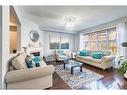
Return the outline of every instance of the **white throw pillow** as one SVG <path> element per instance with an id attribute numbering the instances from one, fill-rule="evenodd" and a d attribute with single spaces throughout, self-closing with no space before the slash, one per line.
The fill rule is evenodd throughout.
<path id="1" fill-rule="evenodd" d="M 20 69 L 26 69 L 27 67 L 25 60 L 26 56 L 25 54 L 20 54 L 20 55 L 16 57 L 16 58 L 12 60 L 12 65 L 13 65 L 15 69 L 19 70 Z"/>

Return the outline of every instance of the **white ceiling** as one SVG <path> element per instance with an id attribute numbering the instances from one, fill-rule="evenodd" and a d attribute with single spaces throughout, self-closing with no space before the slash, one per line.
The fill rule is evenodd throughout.
<path id="1" fill-rule="evenodd" d="M 62 32 L 66 32 L 65 29 L 65 23 L 66 23 L 64 19 L 68 17 L 74 17 L 76 20 L 74 24 L 74 27 L 72 33 L 76 33 L 74 32 L 79 31 L 88 28 L 105 23 L 111 21 L 112 21 L 121 17 L 127 16 L 127 6 L 22 6 L 18 7 L 27 18 L 36 23 L 41 27 L 41 29 L 45 30 L 58 31 Z"/>

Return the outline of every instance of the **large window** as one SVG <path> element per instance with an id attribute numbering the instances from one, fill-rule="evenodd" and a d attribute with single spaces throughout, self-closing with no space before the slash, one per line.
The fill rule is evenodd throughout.
<path id="1" fill-rule="evenodd" d="M 118 52 L 117 51 L 117 44 L 116 40 L 117 36 L 117 33 L 115 29 L 110 29 L 108 35 L 109 33 L 109 43 L 108 41 L 109 45 L 109 50 L 113 52 L 114 53 Z"/>
<path id="2" fill-rule="evenodd" d="M 96 33 L 92 33 L 89 37 L 90 37 L 89 42 L 90 40 L 90 47 L 92 50 L 96 50 L 96 40 L 97 36 L 96 38 Z"/>
<path id="3" fill-rule="evenodd" d="M 98 31 L 97 36 L 97 49 L 100 50 L 106 50 L 107 48 L 107 32 L 103 32 L 99 33 Z"/>
<path id="4" fill-rule="evenodd" d="M 83 36 L 84 42 L 84 47 L 85 49 L 89 49 L 89 43 L 88 45 L 89 39 L 89 35 L 85 35 Z"/>
<path id="5" fill-rule="evenodd" d="M 107 29 L 91 33 L 87 34 L 83 34 L 82 41 L 83 39 L 83 45 L 82 46 L 83 48 L 81 49 L 92 50 L 110 50 L 114 55 L 116 53 L 117 49 L 117 44 L 116 39 L 117 35 L 116 28 L 109 28 L 111 29 Z"/>
<path id="6" fill-rule="evenodd" d="M 69 41 L 68 37 L 64 37 L 56 36 L 51 36 L 49 37 L 50 41 L 50 49 L 69 49 Z"/>

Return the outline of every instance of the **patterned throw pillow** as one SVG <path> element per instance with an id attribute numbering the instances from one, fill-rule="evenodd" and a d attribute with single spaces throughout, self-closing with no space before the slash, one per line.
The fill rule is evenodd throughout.
<path id="1" fill-rule="evenodd" d="M 36 67 L 34 62 L 31 58 L 27 57 L 26 57 L 25 61 L 27 65 L 28 68 L 31 68 Z"/>

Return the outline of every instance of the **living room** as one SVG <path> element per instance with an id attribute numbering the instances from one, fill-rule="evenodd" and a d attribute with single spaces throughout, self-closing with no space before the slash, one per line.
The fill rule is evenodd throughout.
<path id="1" fill-rule="evenodd" d="M 45 89 L 49 90 L 56 89 L 77 89 L 88 90 L 95 89 L 93 90 L 104 89 L 127 89 L 127 71 L 126 67 L 127 61 L 123 61 L 123 57 L 120 57 L 121 56 L 127 57 L 127 23 L 127 6 L 0 6 L 2 23 L 5 22 L 1 29 L 2 33 L 2 40 L 1 44 L 2 49 L 0 53 L 1 54 L 2 64 L 1 66 L 2 70 L 2 89 Z M 26 63 L 27 56 L 32 58 L 31 62 L 29 58 Z M 121 64 L 125 64 L 125 68 L 123 68 Z M 120 58 L 123 62 L 120 63 Z M 33 62 L 32 65 L 28 63 Z M 2 57 L 6 55 L 6 58 Z"/>

